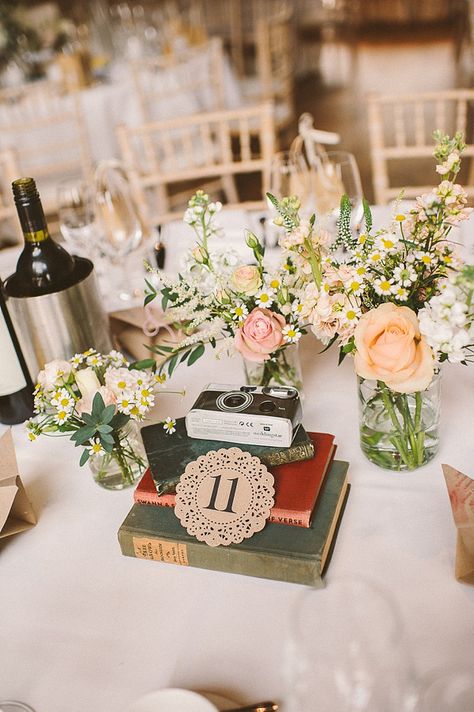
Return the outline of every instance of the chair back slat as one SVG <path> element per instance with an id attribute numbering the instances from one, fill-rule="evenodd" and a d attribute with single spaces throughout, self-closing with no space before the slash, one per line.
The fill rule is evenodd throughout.
<path id="1" fill-rule="evenodd" d="M 369 134 L 370 140 L 372 171 L 375 199 L 376 203 L 385 203 L 397 196 L 403 187 L 405 198 L 414 198 L 424 190 L 426 186 L 401 185 L 395 182 L 394 174 L 400 175 L 400 163 L 397 169 L 397 162 L 420 159 L 427 159 L 433 156 L 433 133 L 436 128 L 453 136 L 455 132 L 461 132 L 467 145 L 465 156 L 466 160 L 473 164 L 474 142 L 469 132 L 471 127 L 469 122 L 474 104 L 474 89 L 454 89 L 454 90 L 423 92 L 417 94 L 389 95 L 370 95 L 368 101 Z M 472 178 L 470 173 L 466 187 L 468 194 L 474 191 L 474 173 L 472 170 L 473 186 L 468 185 Z M 432 168 L 428 180 L 432 179 L 434 174 Z"/>
<path id="2" fill-rule="evenodd" d="M 222 190 L 227 201 L 233 204 L 240 204 L 233 180 L 236 175 L 257 172 L 261 174 L 264 187 L 268 186 L 269 169 L 274 149 L 273 109 L 271 103 L 258 106 L 226 111 L 213 112 L 132 127 L 121 126 L 117 131 L 117 137 L 124 162 L 130 173 L 130 180 L 140 206 L 146 205 L 149 219 L 159 223 L 177 216 L 171 209 L 177 201 L 171 191 L 177 184 L 187 181 L 197 181 L 204 187 L 206 179 L 212 178 L 218 183 L 213 187 Z M 264 206 L 263 191 L 255 202 L 255 206 Z M 253 142 L 258 143 L 258 151 L 252 152 Z M 152 161 L 146 152 L 151 150 L 155 153 Z"/>

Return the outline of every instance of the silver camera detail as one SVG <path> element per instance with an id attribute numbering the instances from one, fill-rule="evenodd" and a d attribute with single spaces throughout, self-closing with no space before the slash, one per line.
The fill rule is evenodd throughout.
<path id="1" fill-rule="evenodd" d="M 290 387 L 266 387 L 246 385 L 241 386 L 210 383 L 200 394 L 185 419 L 188 436 L 195 439 L 218 440 L 231 443 L 280 447 L 289 447 L 302 418 L 302 410 L 300 398 L 297 389 Z"/>

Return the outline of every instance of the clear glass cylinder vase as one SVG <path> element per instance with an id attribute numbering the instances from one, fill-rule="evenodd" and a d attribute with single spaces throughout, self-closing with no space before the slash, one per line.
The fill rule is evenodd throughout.
<path id="1" fill-rule="evenodd" d="M 380 381 L 358 378 L 360 435 L 361 448 L 368 459 L 383 468 L 402 471 L 415 469 L 425 464 L 435 456 L 439 445 L 440 387 L 440 372 L 437 370 L 427 390 L 406 394 L 393 391 Z"/>
<path id="2" fill-rule="evenodd" d="M 88 462 L 95 482 L 105 489 L 112 490 L 120 490 L 134 485 L 144 473 L 147 467 L 147 461 L 137 422 L 130 420 L 122 429 L 111 453 L 107 453 L 92 455 Z"/>
<path id="3" fill-rule="evenodd" d="M 290 386 L 296 388 L 301 394 L 303 385 L 301 366 L 300 362 L 298 344 L 292 344 L 274 353 L 270 359 L 262 362 L 254 362 L 243 358 L 246 383 L 250 385 L 265 386 Z"/>

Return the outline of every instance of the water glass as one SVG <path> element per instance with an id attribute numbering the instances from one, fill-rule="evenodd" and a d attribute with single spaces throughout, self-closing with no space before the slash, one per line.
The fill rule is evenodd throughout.
<path id="1" fill-rule="evenodd" d="M 361 578 L 342 577 L 330 580 L 326 588 L 321 590 L 312 589 L 305 591 L 298 601 L 291 620 L 291 629 L 286 649 L 287 698 L 288 712 L 387 712 L 406 712 L 413 710 L 414 682 L 411 665 L 399 613 L 389 594 L 370 581 Z"/>
<path id="2" fill-rule="evenodd" d="M 95 253 L 98 234 L 97 229 L 94 190 L 90 184 L 82 180 L 72 179 L 60 182 L 57 193 L 58 215 L 61 233 L 71 252 L 80 256 L 89 257 Z"/>
<path id="3" fill-rule="evenodd" d="M 295 152 L 289 151 L 283 151 L 275 154 L 272 158 L 270 169 L 270 181 L 269 192 L 280 199 L 287 196 L 297 196 L 300 200 L 302 207 L 305 207 L 309 196 L 310 188 L 310 178 L 308 169 L 303 157 Z"/>
<path id="4" fill-rule="evenodd" d="M 425 679 L 419 693 L 416 712 L 466 712 L 474 710 L 474 671 L 470 668 L 444 669 L 433 673 Z"/>

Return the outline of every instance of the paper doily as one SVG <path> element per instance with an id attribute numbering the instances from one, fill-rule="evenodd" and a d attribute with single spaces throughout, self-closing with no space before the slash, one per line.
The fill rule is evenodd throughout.
<path id="1" fill-rule="evenodd" d="M 208 452 L 187 465 L 176 488 L 176 498 L 175 513 L 188 533 L 212 546 L 225 545 L 239 543 L 264 527 L 274 501 L 274 478 L 263 463 L 258 458 L 236 447 L 231 447 Z"/>

